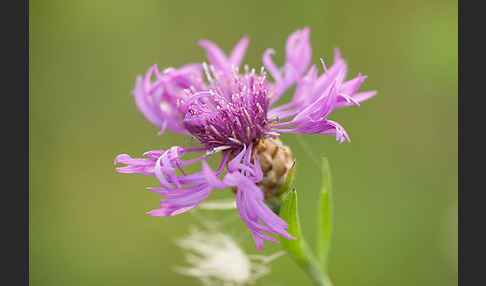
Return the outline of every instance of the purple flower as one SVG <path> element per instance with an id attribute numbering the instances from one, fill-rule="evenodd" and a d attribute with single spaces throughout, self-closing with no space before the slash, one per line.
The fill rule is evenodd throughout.
<path id="1" fill-rule="evenodd" d="M 148 151 L 144 154 L 147 158 L 137 159 L 123 153 L 115 158 L 115 164 L 122 163 L 127 166 L 115 168 L 121 173 L 154 175 L 161 187 L 148 189 L 165 197 L 160 203 L 160 208 L 147 212 L 154 216 L 173 216 L 190 210 L 210 195 L 213 189 L 237 188 L 236 201 L 241 218 L 250 230 L 258 249 L 262 249 L 264 240 L 279 242 L 268 234 L 277 234 L 289 239 L 294 238 L 286 232 L 289 225 L 266 206 L 263 193 L 257 184 L 264 177 L 254 147 L 259 141 L 277 137 L 280 133 L 333 134 L 340 143 L 350 139 L 343 127 L 338 123 L 327 118 L 334 109 L 354 105 L 375 95 L 376 91 L 356 92 L 366 76 L 361 75 L 346 81 L 347 65 L 336 48 L 333 65 L 328 68 L 321 58 L 324 73 L 318 76 L 318 69 L 314 64 L 309 68 L 311 57 L 310 32 L 308 27 L 290 34 L 286 44 L 286 59 L 283 67 L 278 67 L 271 58 L 275 50 L 269 49 L 263 54 L 263 63 L 273 79 L 269 80 L 263 67 L 258 71 L 245 67 L 241 73 L 239 68 L 249 42 L 247 37 L 242 38 L 228 57 L 216 44 L 204 39 L 198 43 L 206 50 L 210 64 L 189 64 L 178 69 L 169 68 L 160 72 L 155 64 L 144 75 L 137 77 L 133 92 L 137 107 L 150 122 L 160 128 L 159 136 L 167 130 L 197 138 L 201 148 L 191 149 L 175 146 L 165 150 Z M 273 106 L 284 93 L 295 84 L 296 90 L 291 101 L 277 107 Z M 222 159 L 217 170 L 213 170 L 203 161 L 217 153 L 222 153 Z M 202 171 L 191 174 L 185 174 L 183 167 L 201 161 Z M 182 159 L 185 153 L 205 152 L 202 156 L 189 160 Z"/>

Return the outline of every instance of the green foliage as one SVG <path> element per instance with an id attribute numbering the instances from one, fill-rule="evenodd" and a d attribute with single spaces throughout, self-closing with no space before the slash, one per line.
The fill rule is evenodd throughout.
<path id="1" fill-rule="evenodd" d="M 327 271 L 327 259 L 329 251 L 330 245 L 330 237 L 332 229 L 332 205 L 331 178 L 329 164 L 328 160 L 324 156 L 322 164 L 322 183 L 320 196 L 319 200 L 318 211 L 317 243 L 317 249 L 318 257 L 324 271 Z"/>
<path id="2" fill-rule="evenodd" d="M 317 285 L 332 285 L 327 275 L 327 254 L 329 249 L 330 233 L 332 223 L 331 216 L 330 182 L 329 165 L 327 159 L 323 158 L 323 184 L 321 190 L 321 194 L 319 202 L 318 227 L 318 244 L 317 249 L 319 260 L 317 260 L 306 242 L 302 233 L 299 216 L 297 198 L 297 193 L 294 188 L 284 196 L 280 212 L 281 218 L 285 220 L 289 226 L 288 231 L 296 240 L 286 239 L 282 239 L 281 243 L 283 248 L 294 260 L 299 266 L 305 270 Z M 293 185 L 293 175 L 295 168 L 292 168 L 292 177 L 287 179 L 288 183 L 287 186 Z"/>
<path id="3" fill-rule="evenodd" d="M 294 187 L 295 183 L 295 172 L 296 168 L 295 159 L 288 173 L 284 184 L 280 190 L 279 195 L 280 199 L 281 199 Z"/>
<path id="4" fill-rule="evenodd" d="M 280 216 L 289 224 L 288 232 L 297 239 L 293 240 L 289 239 L 282 239 L 281 243 L 283 248 L 295 259 L 298 264 L 305 266 L 308 262 L 308 257 L 310 253 L 307 245 L 303 239 L 301 232 L 301 228 L 299 218 L 297 203 L 297 194 L 294 188 L 286 196 L 283 201 L 280 213 Z"/>

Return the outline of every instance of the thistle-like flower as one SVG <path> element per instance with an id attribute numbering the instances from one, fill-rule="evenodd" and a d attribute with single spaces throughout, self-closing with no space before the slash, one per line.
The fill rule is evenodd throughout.
<path id="1" fill-rule="evenodd" d="M 173 216 L 190 210 L 210 195 L 213 189 L 225 189 L 229 187 L 236 189 L 236 205 L 242 219 L 250 230 L 258 249 L 262 249 L 264 240 L 278 242 L 275 238 L 265 233 L 277 234 L 289 239 L 294 239 L 287 231 L 288 224 L 271 211 L 264 202 L 267 195 L 280 185 L 291 164 L 291 152 L 277 138 L 281 133 L 326 134 L 334 135 L 340 143 L 350 139 L 343 127 L 338 123 L 326 118 L 334 109 L 354 105 L 375 95 L 376 91 L 356 92 L 366 76 L 360 75 L 345 82 L 347 66 L 336 48 L 333 65 L 328 68 L 321 58 L 324 73 L 318 77 L 318 68 L 314 65 L 309 68 L 311 57 L 310 32 L 308 27 L 290 34 L 286 44 L 286 61 L 283 67 L 277 67 L 270 56 L 275 52 L 270 48 L 263 54 L 263 63 L 273 79 L 269 80 L 263 67 L 258 71 L 245 66 L 241 73 L 239 68 L 250 39 L 243 37 L 228 56 L 214 43 L 204 40 L 198 42 L 206 51 L 210 64 L 189 64 L 178 69 L 168 68 L 160 72 L 155 64 L 144 75 L 137 78 L 133 92 L 138 109 L 153 124 L 161 128 L 160 135 L 166 130 L 195 137 L 201 145 L 197 148 L 183 148 L 177 145 L 166 150 L 149 151 L 143 154 L 148 158 L 133 158 L 124 153 L 116 157 L 115 164 L 122 163 L 127 166 L 116 168 L 121 173 L 155 175 L 161 187 L 148 189 L 167 198 L 160 201 L 160 208 L 147 213 L 154 216 Z M 293 85 L 297 85 L 291 102 L 274 107 L 278 99 Z M 204 160 L 218 153 L 222 154 L 219 167 L 213 171 Z M 182 167 L 201 161 L 202 171 L 187 175 Z M 186 153 L 205 152 L 198 158 L 187 160 L 181 159 Z"/>

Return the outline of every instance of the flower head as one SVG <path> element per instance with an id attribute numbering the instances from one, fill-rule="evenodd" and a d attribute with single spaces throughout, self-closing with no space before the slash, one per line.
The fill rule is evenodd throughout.
<path id="1" fill-rule="evenodd" d="M 262 249 L 264 240 L 279 242 L 271 234 L 277 234 L 289 239 L 294 238 L 286 232 L 289 225 L 267 207 L 261 187 L 267 186 L 268 166 L 274 166 L 265 156 L 259 146 L 271 146 L 261 142 L 276 141 L 280 133 L 322 134 L 334 135 L 339 142 L 350 141 L 349 136 L 341 125 L 327 118 L 334 109 L 354 105 L 375 95 L 376 91 L 356 92 L 366 77 L 360 74 L 356 77 L 346 81 L 347 65 L 336 48 L 333 65 L 328 68 L 321 58 L 321 62 L 324 73 L 318 76 L 318 68 L 314 65 L 309 68 L 312 53 L 309 27 L 292 33 L 286 42 L 286 63 L 280 68 L 270 59 L 275 50 L 269 49 L 263 55 L 264 68 L 257 71 L 245 65 L 241 73 L 240 66 L 249 42 L 247 37 L 242 38 L 228 57 L 216 44 L 206 40 L 199 41 L 207 54 L 210 64 L 189 64 L 178 69 L 168 68 L 160 72 L 156 65 L 149 68 L 145 75 L 137 77 L 133 92 L 136 105 L 147 120 L 161 129 L 159 135 L 167 130 L 191 136 L 199 141 L 201 148 L 184 148 L 177 146 L 164 150 L 149 151 L 144 154 L 147 158 L 136 159 L 124 153 L 116 157 L 115 162 L 127 165 L 116 169 L 121 173 L 154 175 L 161 186 L 150 190 L 166 197 L 160 204 L 160 208 L 148 213 L 154 216 L 173 216 L 187 211 L 195 207 L 215 189 L 223 189 L 230 187 L 236 189 L 236 203 L 240 216 L 250 230 L 258 249 Z M 279 98 L 294 84 L 296 89 L 292 99 L 289 103 L 274 107 Z M 217 170 L 213 170 L 205 163 L 205 159 L 221 152 L 221 161 Z M 185 174 L 183 167 L 201 161 L 202 171 L 191 174 Z M 189 160 L 182 159 L 186 153 L 203 152 L 202 156 Z M 288 168 L 288 151 L 286 156 L 274 158 L 285 158 L 285 168 L 279 168 L 278 176 L 283 176 Z M 269 80 L 266 69 L 274 80 Z M 277 178 L 269 181 L 279 182 Z"/>
<path id="2" fill-rule="evenodd" d="M 189 90 L 187 99 L 180 99 L 180 109 L 183 125 L 189 132 L 208 148 L 212 149 L 222 146 L 237 148 L 248 146 L 257 139 L 265 137 L 269 129 L 267 117 L 268 103 L 268 90 L 263 67 L 260 73 L 256 75 L 255 70 L 250 71 L 246 66 L 244 74 L 240 74 L 235 67 L 230 74 L 226 74 L 213 68 L 211 73 L 207 65 L 203 65 L 209 84 L 206 91 Z"/>

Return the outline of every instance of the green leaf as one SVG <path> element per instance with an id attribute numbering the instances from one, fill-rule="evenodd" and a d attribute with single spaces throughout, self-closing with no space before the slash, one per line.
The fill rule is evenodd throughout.
<path id="1" fill-rule="evenodd" d="M 318 256 L 321 266 L 324 271 L 327 271 L 329 249 L 330 247 L 330 238 L 332 227 L 332 198 L 331 177 L 329 164 L 328 160 L 324 156 L 322 167 L 322 184 L 319 202 L 318 213 L 318 221 L 317 244 L 317 248 Z"/>
<path id="2" fill-rule="evenodd" d="M 294 189 L 295 170 L 296 169 L 295 165 L 296 165 L 294 160 L 291 166 L 284 183 L 279 192 L 279 196 L 283 196 L 289 192 L 293 187 Z"/>
<path id="3" fill-rule="evenodd" d="M 281 187 L 279 191 L 277 196 L 269 199 L 265 202 L 274 213 L 278 215 L 280 212 L 282 201 L 292 188 L 294 188 L 295 170 L 295 161 L 293 161 L 292 165 L 289 170 L 285 179 L 284 183 Z"/>
<path id="4" fill-rule="evenodd" d="M 314 281 L 316 285 L 328 286 L 332 285 L 326 273 L 322 271 L 319 264 L 313 255 L 312 252 L 305 241 L 301 230 L 300 221 L 298 212 L 297 193 L 294 188 L 283 197 L 283 202 L 280 211 L 280 217 L 288 223 L 288 233 L 295 237 L 295 240 L 282 238 L 281 241 L 282 248 L 286 251 L 301 268 L 306 271 L 310 278 Z"/>
<path id="5" fill-rule="evenodd" d="M 305 243 L 302 238 L 301 229 L 297 207 L 297 195 L 295 189 L 293 189 L 283 198 L 283 202 L 280 211 L 280 217 L 288 223 L 288 233 L 295 237 L 295 240 L 287 239 L 282 239 L 281 243 L 283 248 L 291 255 L 296 259 L 298 264 L 305 265 L 307 260 L 308 260 L 306 256 L 307 247 Z"/>

